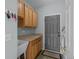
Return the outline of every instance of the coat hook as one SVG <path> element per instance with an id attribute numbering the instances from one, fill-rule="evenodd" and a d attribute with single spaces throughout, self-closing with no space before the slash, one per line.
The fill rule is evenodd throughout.
<path id="1" fill-rule="evenodd" d="M 6 15 L 8 19 L 11 18 L 9 9 L 6 13 Z"/>

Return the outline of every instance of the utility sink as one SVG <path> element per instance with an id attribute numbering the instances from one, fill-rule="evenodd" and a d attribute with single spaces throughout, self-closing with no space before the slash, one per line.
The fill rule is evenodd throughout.
<path id="1" fill-rule="evenodd" d="M 18 40 L 18 45 L 17 52 L 18 50 L 17 57 L 18 57 L 24 53 L 25 53 L 25 52 L 27 49 L 28 43 L 30 42 L 22 40 Z"/>

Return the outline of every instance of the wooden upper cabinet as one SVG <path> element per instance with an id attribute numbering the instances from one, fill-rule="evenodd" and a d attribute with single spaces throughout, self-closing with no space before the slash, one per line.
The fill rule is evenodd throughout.
<path id="1" fill-rule="evenodd" d="M 38 22 L 38 18 L 37 13 L 36 11 L 33 11 L 33 27 L 36 27 Z"/>
<path id="2" fill-rule="evenodd" d="M 23 2 L 19 2 L 18 9 L 18 14 L 19 18 L 24 19 L 25 8 L 25 4 Z"/>
<path id="3" fill-rule="evenodd" d="M 25 3 L 25 0 L 18 0 L 18 2 Z"/>
<path id="4" fill-rule="evenodd" d="M 33 15 L 32 7 L 31 6 L 27 7 L 29 8 L 28 15 L 29 17 L 28 22 L 29 20 L 29 25 L 27 26 L 32 27 Z"/>
<path id="5" fill-rule="evenodd" d="M 24 16 L 25 12 L 25 5 L 23 1 L 22 0 L 18 0 L 18 27 L 24 28 L 23 27 L 24 23 L 24 19 L 25 15 Z"/>
<path id="6" fill-rule="evenodd" d="M 28 5 L 25 5 L 25 17 L 24 22 L 25 20 L 24 25 L 25 27 L 29 26 L 29 20 L 28 9 Z"/>
<path id="7" fill-rule="evenodd" d="M 26 27 L 31 28 L 35 28 L 37 25 L 37 19 L 38 21 L 37 16 L 37 12 L 34 10 L 33 9 L 30 5 L 24 3 L 24 0 L 18 0 L 18 27 L 21 28 L 25 28 Z"/>

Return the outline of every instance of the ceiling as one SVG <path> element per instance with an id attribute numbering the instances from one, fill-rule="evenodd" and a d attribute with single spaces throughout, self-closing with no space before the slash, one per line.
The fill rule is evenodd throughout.
<path id="1" fill-rule="evenodd" d="M 38 8 L 49 5 L 49 4 L 53 4 L 57 2 L 63 1 L 65 0 L 27 0 L 25 1 L 31 5 L 33 6 L 31 7 Z"/>

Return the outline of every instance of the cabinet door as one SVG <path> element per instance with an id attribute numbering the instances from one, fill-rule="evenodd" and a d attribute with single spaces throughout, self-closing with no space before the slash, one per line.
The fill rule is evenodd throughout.
<path id="1" fill-rule="evenodd" d="M 20 28 L 24 28 L 24 20 L 19 19 L 18 22 L 18 27 Z"/>
<path id="2" fill-rule="evenodd" d="M 25 5 L 25 19 L 24 19 L 25 21 L 24 24 L 25 22 L 24 26 L 29 26 L 29 22 L 28 11 L 28 5 Z"/>
<path id="3" fill-rule="evenodd" d="M 33 27 L 36 27 L 37 25 L 37 12 L 33 11 Z"/>
<path id="4" fill-rule="evenodd" d="M 33 57 L 32 52 L 32 46 L 30 42 L 26 52 L 26 59 L 32 59 L 32 55 Z"/>
<path id="5" fill-rule="evenodd" d="M 36 55 L 35 57 L 35 51 L 36 53 L 35 49 L 35 45 L 32 45 L 32 54 L 31 52 L 32 56 L 32 59 L 35 59 Z"/>
<path id="6" fill-rule="evenodd" d="M 18 0 L 18 2 L 24 3 L 26 1 L 24 0 Z"/>
<path id="7" fill-rule="evenodd" d="M 24 13 L 25 9 L 24 11 L 25 7 L 24 3 L 19 1 L 18 4 L 18 27 L 23 28 L 24 26 Z"/>
<path id="8" fill-rule="evenodd" d="M 32 12 L 32 8 L 33 7 L 29 6 L 29 18 L 28 22 L 29 20 L 29 25 L 27 26 L 32 27 L 32 18 L 33 20 L 32 15 L 33 15 Z"/>
<path id="9" fill-rule="evenodd" d="M 19 2 L 18 9 L 18 18 L 23 20 L 24 19 L 24 15 L 25 11 L 24 13 L 25 9 L 24 3 Z"/>
<path id="10" fill-rule="evenodd" d="M 35 40 L 35 58 L 37 55 L 37 44 Z"/>

